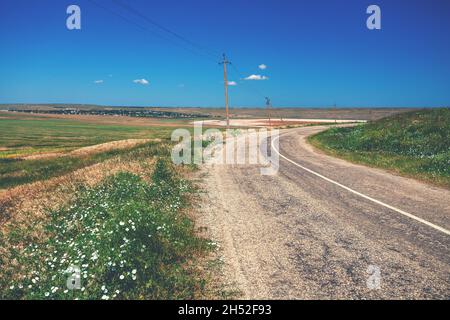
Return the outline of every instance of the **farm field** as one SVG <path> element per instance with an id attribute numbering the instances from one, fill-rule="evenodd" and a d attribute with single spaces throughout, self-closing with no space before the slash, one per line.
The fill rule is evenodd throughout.
<path id="1" fill-rule="evenodd" d="M 322 119 L 337 119 L 374 120 L 400 113 L 418 110 L 419 108 L 337 108 L 326 107 L 322 108 L 299 107 L 274 107 L 271 111 L 272 117 L 277 118 L 291 118 Z M 75 105 L 0 105 L 0 110 L 33 110 L 37 112 L 42 111 L 58 111 L 62 112 L 65 108 L 88 111 L 99 110 L 134 110 L 137 108 L 123 107 L 109 107 L 97 106 Z M 156 111 L 170 113 L 178 113 L 188 115 L 202 116 L 206 119 L 211 118 L 224 118 L 223 108 L 177 107 L 143 107 L 138 109 L 149 111 Z M 257 108 L 243 107 L 234 107 L 230 108 L 230 117 L 246 119 L 264 118 L 268 116 L 267 110 L 262 106 Z M 155 122 L 153 118 L 131 118 L 134 123 L 148 123 Z M 103 121 L 106 119 L 113 122 L 118 120 L 113 117 L 102 116 Z M 161 118 L 156 121 L 165 120 L 170 123 L 178 120 Z M 55 117 L 60 117 L 63 115 L 53 114 L 47 114 L 44 116 Z M 69 116 L 76 119 L 77 117 Z"/>
<path id="2" fill-rule="evenodd" d="M 347 119 L 358 120 L 374 120 L 400 113 L 416 110 L 418 110 L 413 108 L 311 108 L 307 107 L 291 108 L 272 108 L 271 113 L 273 118 L 316 119 L 338 119 L 343 120 Z M 259 108 L 230 108 L 230 117 L 233 118 L 248 119 L 267 118 L 268 116 L 267 110 L 262 106 Z M 168 108 L 171 110 L 178 112 L 200 113 L 215 118 L 223 118 L 223 110 L 220 108 Z M 165 108 L 152 108 L 156 110 L 168 110 Z"/>
<path id="3" fill-rule="evenodd" d="M 82 147 L 118 140 L 146 138 L 166 138 L 171 129 L 164 126 L 181 126 L 187 122 L 163 120 L 144 121 L 127 117 L 112 117 L 90 116 L 59 116 L 32 114 L 34 115 L 6 112 L 0 112 L 0 130 L 2 134 L 0 141 L 0 158 L 5 158 L 11 156 L 26 155 L 38 152 L 57 151 L 67 151 Z"/>
<path id="4" fill-rule="evenodd" d="M 0 189 L 58 176 L 80 168 L 98 163 L 117 155 L 126 153 L 131 149 L 138 146 L 140 141 L 144 142 L 154 139 L 166 140 L 170 139 L 170 133 L 173 128 L 166 126 L 166 122 L 153 123 L 146 125 L 134 125 L 132 121 L 123 120 L 115 123 L 101 123 L 99 118 L 91 119 L 89 115 L 75 119 L 66 119 L 43 117 L 36 115 L 31 116 L 20 114 L 3 113 L 0 119 L 0 132 L 2 133 L 0 141 Z M 107 143 L 112 141 L 121 141 L 122 147 L 114 146 L 90 152 L 75 152 L 81 148 Z M 46 157 L 46 155 L 67 155 L 64 157 Z M 132 138 L 135 143 L 126 143 Z"/>

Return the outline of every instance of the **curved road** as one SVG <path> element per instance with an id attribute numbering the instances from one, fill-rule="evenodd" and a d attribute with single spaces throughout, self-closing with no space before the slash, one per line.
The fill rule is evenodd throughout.
<path id="1" fill-rule="evenodd" d="M 206 166 L 202 172 L 207 192 L 200 211 L 199 222 L 209 228 L 211 238 L 218 239 L 221 246 L 220 253 L 224 262 L 223 280 L 241 291 L 244 299 L 363 299 L 450 298 L 450 191 L 430 186 L 412 179 L 399 177 L 381 170 L 354 164 L 328 156 L 314 149 L 306 141 L 306 137 L 327 127 L 306 127 L 282 132 L 279 143 L 280 165 L 278 174 L 273 176 L 261 176 L 259 167 L 250 165 L 228 166 L 224 165 Z"/>

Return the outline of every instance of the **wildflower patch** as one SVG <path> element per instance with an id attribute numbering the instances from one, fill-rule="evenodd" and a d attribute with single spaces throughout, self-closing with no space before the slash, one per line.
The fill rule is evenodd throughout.
<path id="1" fill-rule="evenodd" d="M 19 299 L 185 299 L 193 298 L 203 285 L 203 280 L 197 277 L 195 270 L 188 266 L 193 258 L 209 248 L 207 241 L 196 236 L 192 222 L 182 211 L 189 205 L 189 196 L 193 189 L 188 181 L 182 180 L 173 169 L 170 163 L 164 160 L 158 160 L 149 183 L 136 175 L 129 173 L 120 173 L 108 179 L 96 187 L 79 190 L 75 201 L 58 210 L 51 212 L 51 217 L 46 225 L 46 240 L 39 243 L 31 242 L 24 248 L 14 248 L 9 253 L 8 258 L 13 260 L 18 269 L 0 280 L 0 298 Z M 23 231 L 10 232 L 8 239 L 0 239 L 11 243 L 18 242 L 23 243 Z M 1 265 L 7 262 L 2 258 Z"/>

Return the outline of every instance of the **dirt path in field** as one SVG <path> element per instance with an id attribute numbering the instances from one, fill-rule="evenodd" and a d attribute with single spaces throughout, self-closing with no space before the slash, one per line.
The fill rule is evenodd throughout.
<path id="1" fill-rule="evenodd" d="M 450 231 L 450 191 L 438 188 L 410 179 L 397 176 L 384 171 L 350 163 L 318 152 L 307 143 L 306 137 L 325 129 L 321 127 L 306 127 L 287 131 L 280 137 L 279 152 L 287 158 L 281 158 L 278 174 L 271 176 L 262 176 L 259 167 L 254 165 L 223 165 L 203 166 L 199 174 L 205 194 L 198 212 L 198 224 L 207 228 L 212 239 L 218 241 L 223 264 L 221 279 L 225 284 L 241 291 L 243 299 L 447 299 L 450 295 L 450 236 L 432 226 L 436 225 Z M 390 206 L 385 207 L 322 178 L 303 168 L 308 169 Z M 420 222 L 391 208 L 398 208 L 420 219 Z M 372 278 L 376 269 L 378 276 Z"/>
<path id="2" fill-rule="evenodd" d="M 105 161 L 83 168 L 74 171 L 65 175 L 45 180 L 19 186 L 4 190 L 0 190 L 0 231 L 10 222 L 25 224 L 32 224 L 36 223 L 40 220 L 46 218 L 48 211 L 54 209 L 71 200 L 78 186 L 93 186 L 97 184 L 107 177 L 119 172 L 124 171 L 130 172 L 141 175 L 148 169 L 143 167 L 140 161 L 131 161 L 125 162 L 117 158 L 112 158 Z M 150 165 L 155 161 L 151 157 L 145 164 Z"/>
<path id="3" fill-rule="evenodd" d="M 44 153 L 38 154 L 33 154 L 28 156 L 20 157 L 20 159 L 24 160 L 28 160 L 47 159 L 60 157 L 71 156 L 83 156 L 95 154 L 109 151 L 114 150 L 120 150 L 134 147 L 141 144 L 152 141 L 158 142 L 162 141 L 159 139 L 128 139 L 122 140 L 109 142 L 91 146 L 80 148 L 67 153 L 61 152 Z"/>

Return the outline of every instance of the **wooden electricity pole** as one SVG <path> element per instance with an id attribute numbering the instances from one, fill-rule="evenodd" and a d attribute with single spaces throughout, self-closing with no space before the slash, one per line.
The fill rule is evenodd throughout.
<path id="1" fill-rule="evenodd" d="M 337 105 L 338 104 L 334 103 L 334 112 L 335 124 L 337 124 Z"/>
<path id="2" fill-rule="evenodd" d="M 227 70 L 227 64 L 231 64 L 231 62 L 227 60 L 226 56 L 227 55 L 223 54 L 223 61 L 219 64 L 223 64 L 224 70 L 224 81 L 225 97 L 226 115 L 226 119 L 227 127 L 228 129 L 230 125 L 229 112 L 229 108 L 228 89 Z"/>

